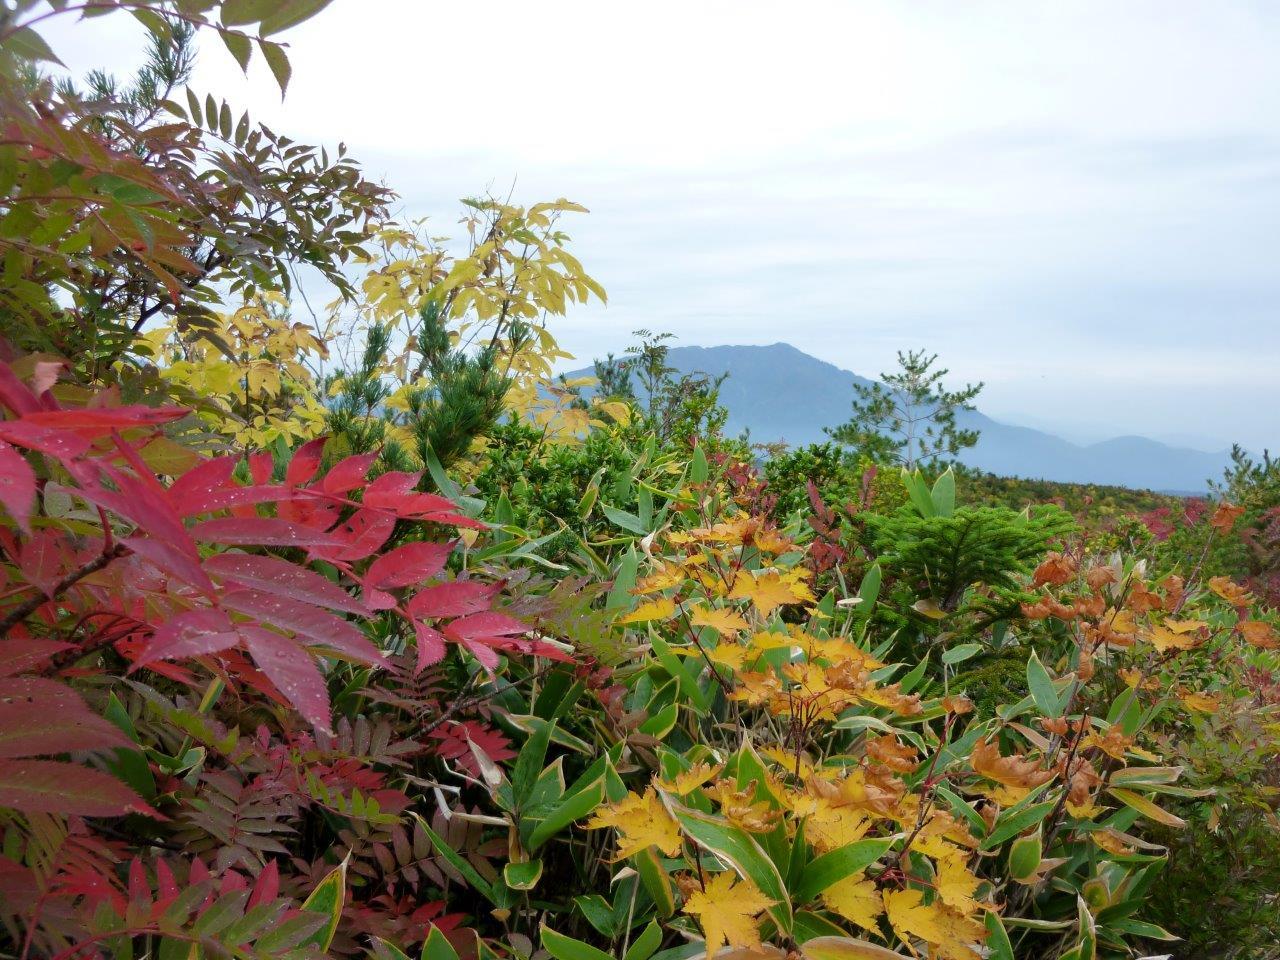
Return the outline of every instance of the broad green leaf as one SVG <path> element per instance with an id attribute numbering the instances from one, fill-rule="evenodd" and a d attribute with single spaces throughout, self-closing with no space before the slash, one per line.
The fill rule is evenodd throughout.
<path id="1" fill-rule="evenodd" d="M 530 852 L 535 851 L 571 823 L 590 814 L 604 801 L 604 776 L 603 772 L 594 782 L 579 792 L 565 798 L 530 832 L 527 842 L 527 846 Z"/>
<path id="2" fill-rule="evenodd" d="M 1110 787 L 1108 793 L 1145 817 L 1149 819 L 1167 826 L 1178 828 L 1185 826 L 1187 821 L 1163 809 L 1146 797 L 1127 789 Z"/>
<path id="3" fill-rule="evenodd" d="M 623 960 L 648 960 L 661 944 L 663 937 L 661 927 L 654 920 L 649 923 L 624 954 Z"/>
<path id="4" fill-rule="evenodd" d="M 1037 653 L 1033 650 L 1027 662 L 1026 673 L 1028 688 L 1037 707 L 1046 717 L 1055 718 L 1061 715 L 1062 707 L 1057 691 L 1049 674 L 1039 659 Z"/>
<path id="5" fill-rule="evenodd" d="M 586 943 L 558 933 L 543 925 L 541 929 L 541 941 L 544 948 L 557 960 L 615 960 L 610 955 Z"/>
<path id="6" fill-rule="evenodd" d="M 503 877 L 508 887 L 514 890 L 525 891 L 533 889 L 541 878 L 543 870 L 543 864 L 541 859 L 535 859 L 519 863 L 509 862 L 504 866 Z"/>
<path id="7" fill-rule="evenodd" d="M 459 960 L 457 952 L 441 930 L 432 924 L 430 931 L 421 951 L 420 960 Z"/>
<path id="8" fill-rule="evenodd" d="M 948 468 L 937 478 L 932 489 L 930 498 L 937 516 L 948 517 L 953 515 L 955 507 L 956 491 L 955 475 L 952 468 Z"/>
<path id="9" fill-rule="evenodd" d="M 861 871 L 880 858 L 895 842 L 893 838 L 862 840 L 828 852 L 810 862 L 803 871 L 799 885 L 791 893 L 796 904 L 807 903 L 830 886 L 846 877 Z"/>
<path id="10" fill-rule="evenodd" d="M 347 861 L 345 860 L 327 874 L 313 890 L 301 906 L 303 910 L 322 914 L 326 919 L 325 924 L 313 934 L 302 942 L 299 946 L 316 947 L 322 953 L 328 950 L 335 934 L 345 902 Z"/>
<path id="11" fill-rule="evenodd" d="M 966 643 L 947 649 L 941 656 L 942 662 L 947 665 L 953 665 L 968 660 L 982 651 L 983 647 L 978 643 Z"/>

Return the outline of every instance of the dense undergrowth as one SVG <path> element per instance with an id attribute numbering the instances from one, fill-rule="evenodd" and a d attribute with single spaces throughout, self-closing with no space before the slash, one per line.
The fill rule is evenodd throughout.
<path id="1" fill-rule="evenodd" d="M 0 13 L 0 100 L 7 131 L 0 158 L 0 951 L 15 958 L 384 956 L 668 960 L 707 955 L 848 960 L 908 955 L 953 958 L 1273 957 L 1277 940 L 1277 626 L 1280 473 L 1241 455 L 1213 497 L 1202 501 L 895 467 L 878 447 L 761 452 L 723 434 L 714 378 L 673 376 L 652 337 L 637 352 L 646 400 L 636 403 L 623 368 L 605 367 L 594 395 L 555 378 L 554 317 L 603 292 L 569 251 L 562 223 L 578 206 L 468 200 L 457 244 L 389 218 L 390 197 L 346 158 L 294 143 L 187 89 L 193 36 L 220 37 L 237 60 L 262 56 L 284 86 L 290 71 L 274 35 L 323 3 L 128 3 L 154 37 L 150 64 L 129 88 L 96 77 L 86 92 L 41 78 L 34 64 L 52 57 L 23 3 Z M 322 315 L 296 315 L 289 268 L 299 262 L 327 272 L 339 297 Z"/>

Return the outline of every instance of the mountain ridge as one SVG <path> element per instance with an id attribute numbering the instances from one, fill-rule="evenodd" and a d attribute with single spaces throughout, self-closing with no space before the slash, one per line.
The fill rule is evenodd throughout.
<path id="1" fill-rule="evenodd" d="M 678 346 L 669 348 L 668 364 L 680 373 L 729 374 L 721 388 L 721 401 L 730 412 L 725 430 L 733 435 L 747 429 L 753 442 L 783 441 L 794 447 L 828 439 L 822 431 L 849 419 L 855 384 L 870 385 L 873 381 L 781 342 L 768 345 Z M 958 415 L 959 425 L 980 431 L 979 444 L 959 457 L 966 465 L 1001 475 L 1071 482 L 1097 483 L 1181 493 L 1202 493 L 1229 463 L 1229 451 L 1211 452 L 1173 445 L 1139 435 L 1119 436 L 1091 443 L 1075 443 L 1044 430 L 998 421 L 977 410 Z M 589 375 L 591 370 L 580 370 L 568 375 Z"/>

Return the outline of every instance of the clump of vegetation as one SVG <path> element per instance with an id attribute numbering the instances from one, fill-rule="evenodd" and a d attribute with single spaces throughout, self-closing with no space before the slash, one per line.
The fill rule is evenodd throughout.
<path id="1" fill-rule="evenodd" d="M 460 248 L 388 219 L 389 192 L 366 183 L 351 160 L 290 142 L 184 90 L 194 35 L 217 35 L 240 63 L 260 54 L 284 86 L 290 71 L 274 33 L 313 14 L 321 3 L 121 3 L 152 36 L 152 64 L 133 88 L 94 81 L 95 102 L 39 77 L 35 61 L 51 59 L 31 4 L 0 10 L 0 94 L 11 140 L 0 149 L 0 584 L 0 950 L 16 958 L 369 956 L 434 960 L 687 960 L 729 948 L 737 958 L 1091 958 L 1145 955 L 1178 936 L 1196 951 L 1267 957 L 1277 938 L 1273 863 L 1280 636 L 1270 594 L 1274 464 L 1240 458 L 1214 501 L 1080 526 L 1063 510 L 965 497 L 973 478 L 941 467 L 968 440 L 952 417 L 977 391 L 945 392 L 923 353 L 906 355 L 905 403 L 928 402 L 933 428 L 871 394 L 856 451 L 823 444 L 757 464 L 744 441 L 724 437 L 717 381 L 670 371 L 661 335 L 598 367 L 600 390 L 552 376 L 562 352 L 546 322 L 603 292 L 570 251 L 561 221 L 577 204 L 467 200 Z M 295 261 L 316 265 L 343 293 L 325 320 L 294 321 L 288 277 Z M 908 432 L 878 447 L 868 431 L 886 422 Z"/>

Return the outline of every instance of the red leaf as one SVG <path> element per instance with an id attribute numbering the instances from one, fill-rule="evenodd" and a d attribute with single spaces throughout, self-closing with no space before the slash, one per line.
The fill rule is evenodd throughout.
<path id="1" fill-rule="evenodd" d="M 446 643 L 445 638 L 439 631 L 416 620 L 413 623 L 417 645 L 417 671 L 436 663 L 443 659 L 446 651 Z"/>
<path id="2" fill-rule="evenodd" d="M 500 584 L 491 584 L 470 580 L 459 580 L 425 588 L 417 592 L 407 605 L 408 611 L 415 616 L 434 617 L 462 616 L 487 610 L 500 588 Z"/>
<path id="3" fill-rule="evenodd" d="M 5 640 L 0 646 L 0 677 L 7 677 L 32 668 L 57 653 L 72 648 L 72 644 L 45 639 L 20 637 Z"/>
<path id="4" fill-rule="evenodd" d="M 280 889 L 279 872 L 275 859 L 268 861 L 266 865 L 258 875 L 246 904 L 246 909 L 251 909 L 261 903 L 273 903 L 279 896 Z"/>
<path id="5" fill-rule="evenodd" d="M 312 725 L 327 733 L 331 727 L 330 704 L 326 685 L 314 660 L 302 647 L 282 635 L 261 627 L 245 624 L 238 628 L 241 635 L 258 668 L 266 675 L 277 689 L 299 712 Z"/>
<path id="6" fill-rule="evenodd" d="M 20 380 L 7 363 L 0 362 L 0 402 L 17 414 L 22 415 L 43 409 L 35 393 L 24 383 Z"/>
<path id="7" fill-rule="evenodd" d="M 149 407 L 138 405 L 127 406 L 33 411 L 24 415 L 22 419 L 31 424 L 73 431 L 86 430 L 95 432 L 115 428 L 121 428 L 168 423 L 181 418 L 188 413 L 187 408 L 173 406 Z"/>
<path id="8" fill-rule="evenodd" d="M 322 461 L 323 451 L 328 437 L 320 437 L 307 442 L 295 452 L 286 470 L 285 482 L 290 486 L 301 486 L 313 479 Z"/>
<path id="9" fill-rule="evenodd" d="M 119 816 L 129 813 L 156 814 L 147 804 L 122 782 L 104 773 L 75 764 L 48 760 L 0 760 L 0 806 L 16 809 L 25 813 L 51 813 L 95 817 Z"/>
<path id="10" fill-rule="evenodd" d="M 346 593 L 339 585 L 304 567 L 274 557 L 227 553 L 211 556 L 204 563 L 205 570 L 226 582 L 230 581 L 271 594 L 337 610 L 363 615 L 370 612 L 362 602 Z"/>
<path id="11" fill-rule="evenodd" d="M 256 618 L 267 624 L 288 630 L 304 638 L 304 642 L 327 646 L 360 662 L 385 666 L 387 662 L 378 650 L 357 627 L 315 606 L 295 600 L 253 590 L 235 590 L 221 598 L 222 606 Z"/>
<path id="12" fill-rule="evenodd" d="M 65 535 L 51 530 L 36 530 L 33 537 L 22 546 L 19 558 L 19 568 L 24 578 L 39 589 L 47 597 L 51 597 L 55 586 L 62 577 L 66 569 L 76 562 L 69 548 Z"/>
<path id="13" fill-rule="evenodd" d="M 377 452 L 346 457 L 337 463 L 324 477 L 321 483 L 323 490 L 330 494 L 343 494 L 363 485 L 370 468 L 379 455 Z"/>
<path id="14" fill-rule="evenodd" d="M 505 614 L 498 612 L 490 611 L 472 615 L 451 621 L 444 629 L 445 636 L 459 643 L 468 640 L 484 640 L 489 638 L 518 635 L 528 632 L 530 628 L 526 625 Z"/>
<path id="15" fill-rule="evenodd" d="M 426 580 L 442 571 L 454 547 L 454 543 L 417 542 L 403 545 L 374 560 L 363 577 L 364 586 L 376 589 L 392 589 L 408 586 Z"/>
<path id="16" fill-rule="evenodd" d="M 250 475 L 254 484 L 261 485 L 267 484 L 271 479 L 274 468 L 274 457 L 268 452 L 258 452 L 249 455 L 248 459 Z"/>
<path id="17" fill-rule="evenodd" d="M 186 611 L 179 614 L 157 629 L 151 642 L 135 662 L 135 669 L 155 660 L 181 658 L 211 654 L 234 646 L 241 640 L 223 611 L 205 608 Z"/>
<path id="18" fill-rule="evenodd" d="M 0 441 L 0 504 L 5 507 L 23 532 L 30 535 L 30 517 L 36 494 L 36 477 L 30 466 L 22 455 L 10 445 Z"/>
<path id="19" fill-rule="evenodd" d="M 130 742 L 116 726 L 91 712 L 73 689 L 55 681 L 31 677 L 0 679 L 0 758 L 27 757 L 62 753 L 77 750 L 92 750 L 131 746 Z"/>
<path id="20" fill-rule="evenodd" d="M 238 546 L 325 547 L 340 546 L 343 542 L 337 536 L 277 518 L 219 518 L 196 523 L 191 532 L 196 539 Z"/>
<path id="21" fill-rule="evenodd" d="M 208 497 L 231 484 L 238 457 L 227 455 L 203 461 L 177 478 L 170 487 L 170 496 L 181 515 L 188 516 L 207 511 L 208 507 L 202 506 Z"/>
<path id="22" fill-rule="evenodd" d="M 65 461 L 83 455 L 90 447 L 90 442 L 72 433 L 20 421 L 0 421 L 0 437 L 15 445 L 45 453 Z"/>
<path id="23" fill-rule="evenodd" d="M 311 551 L 315 556 L 329 560 L 352 561 L 363 559 L 378 551 L 386 542 L 394 531 L 396 518 L 392 515 L 362 508 L 331 533 L 337 538 L 332 545 L 326 545 Z"/>
<path id="24" fill-rule="evenodd" d="M 131 901 L 142 903 L 149 903 L 151 899 L 151 890 L 144 866 L 140 860 L 135 856 L 131 860 L 128 870 L 128 894 Z"/>

